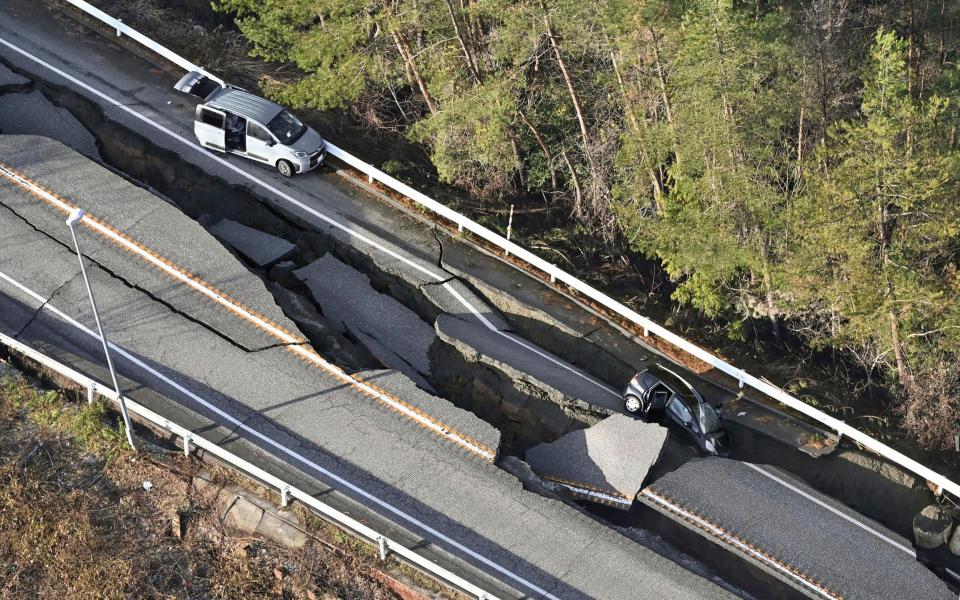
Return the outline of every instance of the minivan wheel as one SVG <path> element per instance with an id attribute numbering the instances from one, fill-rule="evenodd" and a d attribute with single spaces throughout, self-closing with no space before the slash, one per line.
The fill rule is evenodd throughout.
<path id="1" fill-rule="evenodd" d="M 625 410 L 628 412 L 633 414 L 639 412 L 642 406 L 641 400 L 637 396 L 633 395 L 627 395 L 625 399 Z"/>
<path id="2" fill-rule="evenodd" d="M 285 160 L 279 160 L 277 163 L 277 169 L 279 173 L 285 177 L 290 178 L 294 175 L 294 170 L 292 165 L 289 161 Z"/>

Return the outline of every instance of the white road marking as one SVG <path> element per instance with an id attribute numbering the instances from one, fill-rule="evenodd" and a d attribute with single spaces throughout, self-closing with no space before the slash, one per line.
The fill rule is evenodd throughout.
<path id="1" fill-rule="evenodd" d="M 421 272 L 435 281 L 441 281 L 448 278 L 404 257 L 380 243 L 351 229 L 348 225 L 312 208 L 270 184 L 216 155 L 188 139 L 141 114 L 130 107 L 2 38 L 0 43 L 27 58 L 39 64 L 161 132 L 166 134 L 216 162 L 305 212 Z M 518 345 L 576 376 L 592 384 L 602 391 L 620 398 L 620 393 L 581 371 L 538 350 L 499 330 L 447 282 L 441 285 L 485 326 L 505 339 Z"/>
<path id="2" fill-rule="evenodd" d="M 445 543 L 487 567 L 505 576 L 533 592 L 551 600 L 560 600 L 559 598 L 519 575 L 483 556 L 421 521 L 373 495 L 345 479 L 320 466 L 301 454 L 284 446 L 242 422 L 173 380 L 154 369 L 121 347 L 110 342 L 110 348 L 120 356 L 183 394 L 198 404 L 216 414 L 236 428 L 243 431 L 292 458 L 357 495 L 389 512 L 433 537 Z M 99 335 L 52 305 L 41 295 L 0 271 L 0 278 L 42 304 L 42 310 L 48 310 L 72 326 L 99 341 Z"/>
<path id="3" fill-rule="evenodd" d="M 755 470 L 784 487 L 798 494 L 835 514 L 913 557 L 916 557 L 916 552 L 911 548 L 907 547 L 876 530 L 870 527 L 866 524 L 848 515 L 824 502 L 755 464 L 744 462 L 745 465 Z"/>

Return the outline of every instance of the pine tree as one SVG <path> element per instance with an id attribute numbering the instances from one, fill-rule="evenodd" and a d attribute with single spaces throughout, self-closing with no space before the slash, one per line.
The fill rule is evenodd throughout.
<path id="1" fill-rule="evenodd" d="M 948 273 L 955 269 L 960 217 L 957 199 L 960 158 L 950 142 L 943 119 L 951 102 L 937 95 L 919 101 L 909 93 L 905 42 L 890 31 L 877 31 L 863 80 L 862 119 L 843 122 L 832 130 L 820 161 L 828 167 L 798 205 L 792 224 L 800 239 L 792 262 L 794 290 L 799 301 L 819 311 L 831 328 L 823 333 L 825 342 L 854 349 L 871 366 L 889 366 L 908 396 L 918 393 L 917 374 L 928 366 L 932 342 L 956 353 L 957 302 L 955 290 L 950 289 Z"/>

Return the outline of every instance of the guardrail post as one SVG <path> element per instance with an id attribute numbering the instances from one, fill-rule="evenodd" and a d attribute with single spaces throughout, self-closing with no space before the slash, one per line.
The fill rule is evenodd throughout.
<path id="1" fill-rule="evenodd" d="M 462 224 L 458 224 L 458 233 L 461 234 L 463 233 L 463 226 Z"/>
<path id="2" fill-rule="evenodd" d="M 87 400 L 88 404 L 93 404 L 95 395 L 95 386 L 92 381 L 88 382 L 86 390 L 87 394 Z"/>
<path id="3" fill-rule="evenodd" d="M 387 539 L 383 536 L 379 536 L 377 542 L 378 540 L 379 552 L 381 561 L 385 561 L 387 557 L 388 551 L 388 544 Z"/>
<path id="4" fill-rule="evenodd" d="M 371 184 L 374 182 L 374 178 L 372 174 L 368 174 L 368 183 Z"/>
<path id="5" fill-rule="evenodd" d="M 116 20 L 118 24 L 116 27 L 116 35 L 117 37 L 121 37 L 122 33 L 119 24 L 122 23 L 122 19 L 116 19 Z"/>
<path id="6" fill-rule="evenodd" d="M 289 499 L 290 487 L 289 485 L 284 485 L 281 489 L 281 507 L 287 507 L 289 503 Z"/>
<path id="7" fill-rule="evenodd" d="M 506 238 L 509 243 L 512 231 L 512 225 L 514 210 L 514 206 L 512 203 L 510 206 L 510 211 L 509 216 L 506 233 Z M 506 257 L 510 255 L 509 249 L 505 249 L 506 253 Z"/>
<path id="8" fill-rule="evenodd" d="M 184 455 L 189 458 L 190 455 L 190 443 L 192 439 L 192 435 L 188 433 L 184 435 L 183 447 Z"/>

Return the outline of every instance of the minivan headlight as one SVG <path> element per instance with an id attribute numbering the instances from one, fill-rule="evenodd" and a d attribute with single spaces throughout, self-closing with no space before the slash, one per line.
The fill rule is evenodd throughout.
<path id="1" fill-rule="evenodd" d="M 310 155 L 309 154 L 308 152 L 300 151 L 295 151 L 294 154 L 297 158 L 305 158 Z"/>

